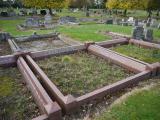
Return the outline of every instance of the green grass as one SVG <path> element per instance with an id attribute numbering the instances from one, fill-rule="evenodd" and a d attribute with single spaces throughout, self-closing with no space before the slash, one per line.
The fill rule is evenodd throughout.
<path id="1" fill-rule="evenodd" d="M 87 25 L 73 26 L 62 26 L 58 28 L 58 31 L 74 39 L 76 39 L 83 42 L 88 41 L 93 41 L 95 42 L 107 40 L 111 39 L 111 37 L 109 36 L 104 35 L 98 32 L 101 31 L 110 31 L 115 32 L 122 33 L 127 35 L 131 33 L 131 27 L 125 27 L 113 25 L 97 24 L 89 24 L 91 25 Z"/>
<path id="2" fill-rule="evenodd" d="M 45 72 L 49 77 L 59 88 L 65 95 L 70 94 L 77 96 L 90 92 L 96 89 L 96 88 L 100 88 L 106 85 L 108 85 L 115 82 L 127 77 L 131 75 L 132 74 L 128 72 L 124 69 L 118 66 L 112 64 L 100 58 L 93 55 L 90 55 L 86 53 L 78 53 L 66 56 L 54 57 L 37 62 L 40 66 Z"/>
<path id="3" fill-rule="evenodd" d="M 97 24 L 86 24 L 88 25 L 72 26 L 62 26 L 58 28 L 58 31 L 72 38 L 83 42 L 88 41 L 95 41 L 95 42 L 107 40 L 112 38 L 109 36 L 104 35 L 98 32 L 99 31 L 109 31 L 123 34 L 127 35 L 131 35 L 132 29 L 132 27 L 130 26 L 121 26 L 113 25 Z M 160 30 L 158 30 L 154 29 L 154 34 L 155 40 L 160 39 Z"/>
<path id="4" fill-rule="evenodd" d="M 159 84 L 155 86 L 154 87 L 145 89 L 141 89 L 137 91 L 130 94 L 127 98 L 120 100 L 116 103 L 111 106 L 108 110 L 103 113 L 98 118 L 97 116 L 96 120 L 159 120 L 160 118 L 160 113 L 159 115 L 160 107 L 160 101 L 159 103 L 160 97 L 160 84 Z"/>
<path id="5" fill-rule="evenodd" d="M 31 35 L 35 32 L 37 32 L 39 34 L 44 34 L 53 32 L 53 30 L 31 30 L 21 31 L 17 29 L 17 25 L 22 23 L 26 20 L 22 19 L 17 19 L 19 20 L 0 20 L 0 30 L 4 32 L 9 32 L 11 35 L 16 36 L 26 36 Z"/>
<path id="6" fill-rule="evenodd" d="M 39 112 L 37 108 L 37 106 L 34 102 L 32 97 L 30 93 L 22 83 L 23 82 L 21 74 L 20 74 L 16 68 L 1 68 L 0 66 L 0 119 L 3 120 L 5 119 L 10 120 L 27 120 L 31 119 L 39 114 Z"/>
<path id="7" fill-rule="evenodd" d="M 160 60 L 160 50 L 156 49 L 149 49 L 140 47 L 133 45 L 129 45 L 131 44 L 127 45 L 118 46 L 114 48 L 111 48 L 117 52 L 121 53 L 128 56 L 138 59 L 145 62 L 152 63 L 159 62 Z"/>

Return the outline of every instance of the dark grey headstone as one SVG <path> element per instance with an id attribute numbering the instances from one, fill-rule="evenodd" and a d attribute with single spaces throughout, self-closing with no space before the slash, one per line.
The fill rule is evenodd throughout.
<path id="1" fill-rule="evenodd" d="M 153 30 L 151 29 L 145 29 L 144 32 L 144 40 L 148 41 L 152 41 L 153 39 Z"/>
<path id="2" fill-rule="evenodd" d="M 8 33 L 2 32 L 4 33 L 0 33 L 0 42 L 3 41 L 5 41 L 11 37 L 12 36 Z"/>
<path id="3" fill-rule="evenodd" d="M 140 26 L 137 26 L 133 28 L 132 34 L 132 38 L 135 39 L 139 40 L 143 39 L 144 36 L 143 31 L 144 33 L 144 28 Z"/>
<path id="4" fill-rule="evenodd" d="M 134 26 L 138 26 L 138 20 L 137 18 L 134 22 Z"/>

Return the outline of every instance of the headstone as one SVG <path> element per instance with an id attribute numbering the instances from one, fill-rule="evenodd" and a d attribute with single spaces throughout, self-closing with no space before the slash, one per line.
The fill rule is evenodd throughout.
<path id="1" fill-rule="evenodd" d="M 5 41 L 9 38 L 11 37 L 9 33 L 8 33 L 2 32 L 4 33 L 0 33 L 0 42 Z"/>
<path id="2" fill-rule="evenodd" d="M 126 22 L 122 22 L 122 26 L 128 26 L 128 23 Z"/>
<path id="3" fill-rule="evenodd" d="M 154 28 L 158 27 L 157 26 L 157 20 L 153 19 L 152 18 L 151 25 L 150 26 Z"/>
<path id="4" fill-rule="evenodd" d="M 113 19 L 107 19 L 105 23 L 108 24 L 113 24 Z"/>
<path id="5" fill-rule="evenodd" d="M 144 38 L 143 31 L 144 33 L 144 28 L 140 26 L 135 26 L 133 29 L 132 34 L 132 38 L 135 39 L 140 40 Z"/>
<path id="6" fill-rule="evenodd" d="M 123 26 L 128 26 L 128 24 L 127 19 L 122 19 L 122 23 L 121 21 L 122 25 Z"/>
<path id="7" fill-rule="evenodd" d="M 40 20 L 37 18 L 27 18 L 26 23 L 25 21 L 25 26 L 28 27 L 39 27 L 40 25 Z"/>
<path id="8" fill-rule="evenodd" d="M 27 10 L 26 9 L 22 9 L 21 11 L 20 9 L 19 15 L 22 16 L 27 15 Z"/>
<path id="9" fill-rule="evenodd" d="M 148 41 L 152 41 L 153 39 L 153 30 L 151 29 L 145 29 L 144 32 L 144 40 Z"/>
<path id="10" fill-rule="evenodd" d="M 159 22 L 158 29 L 160 29 L 160 24 Z"/>
<path id="11" fill-rule="evenodd" d="M 89 17 L 90 15 L 89 11 L 86 12 L 86 17 Z"/>
<path id="12" fill-rule="evenodd" d="M 148 19 L 145 25 L 147 26 L 145 27 L 150 27 L 150 25 L 152 20 L 153 19 L 149 18 Z"/>
<path id="13" fill-rule="evenodd" d="M 138 20 L 137 18 L 134 22 L 134 26 L 138 26 Z"/>
<path id="14" fill-rule="evenodd" d="M 46 28 L 48 28 L 52 26 L 52 17 L 49 13 L 49 10 L 45 16 L 45 20 L 44 24 Z"/>
<path id="15" fill-rule="evenodd" d="M 128 22 L 134 22 L 134 18 L 133 17 L 129 17 Z"/>
<path id="16" fill-rule="evenodd" d="M 121 23 L 121 19 L 115 19 L 114 23 L 117 25 L 120 25 Z"/>

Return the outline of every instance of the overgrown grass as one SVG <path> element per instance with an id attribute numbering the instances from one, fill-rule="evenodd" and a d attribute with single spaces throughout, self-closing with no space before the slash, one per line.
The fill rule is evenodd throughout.
<path id="1" fill-rule="evenodd" d="M 138 91 L 132 93 L 131 92 L 129 96 L 112 105 L 108 110 L 98 117 L 97 116 L 96 120 L 159 120 L 160 116 L 159 112 L 160 110 L 160 101 L 159 103 L 160 95 L 160 84 L 157 84 L 157 85 L 151 88 L 147 88 L 138 90 Z"/>
<path id="2" fill-rule="evenodd" d="M 106 85 L 108 85 L 114 82 L 118 81 L 131 75 L 132 74 L 128 72 L 124 69 L 118 66 L 112 64 L 100 58 L 93 55 L 90 55 L 86 53 L 78 53 L 67 56 L 54 57 L 37 62 L 40 66 L 54 83 L 56 84 L 65 95 L 70 94 L 77 96 L 90 92 L 96 89 L 96 88 L 100 88 Z"/>
<path id="3" fill-rule="evenodd" d="M 130 45 L 126 45 L 118 46 L 114 48 L 111 48 L 117 52 L 121 53 L 128 56 L 138 59 L 145 62 L 151 63 L 160 62 L 160 50 L 156 49 L 150 49 L 144 48 L 129 44 Z"/>
<path id="4" fill-rule="evenodd" d="M 37 115 L 39 115 L 39 112 L 36 105 L 33 101 L 33 99 L 29 92 L 27 90 L 22 83 L 21 75 L 20 74 L 16 68 L 0 68 L 0 119 L 3 120 L 5 119 L 10 120 L 27 120 L 31 119 Z"/>
<path id="5" fill-rule="evenodd" d="M 26 36 L 31 35 L 35 32 L 39 33 L 37 34 L 42 34 L 51 33 L 54 31 L 52 30 L 31 30 L 21 31 L 17 29 L 17 25 L 18 25 L 24 22 L 26 20 L 22 19 L 17 19 L 19 20 L 0 20 L 0 29 L 4 32 L 8 32 L 14 36 Z"/>
<path id="6" fill-rule="evenodd" d="M 11 50 L 9 44 L 6 42 L 0 42 L 0 56 L 7 55 L 11 54 Z"/>

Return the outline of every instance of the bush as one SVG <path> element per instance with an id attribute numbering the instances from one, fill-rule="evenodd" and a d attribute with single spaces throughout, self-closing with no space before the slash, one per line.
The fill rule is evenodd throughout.
<path id="1" fill-rule="evenodd" d="M 41 10 L 40 13 L 42 15 L 46 15 L 47 14 L 46 10 Z"/>
<path id="2" fill-rule="evenodd" d="M 1 16 L 6 17 L 8 17 L 8 13 L 6 12 L 1 12 Z"/>

